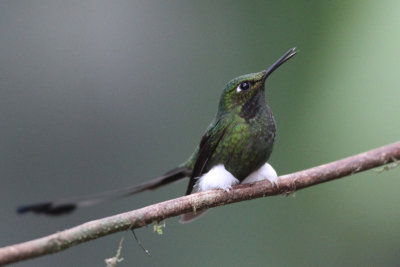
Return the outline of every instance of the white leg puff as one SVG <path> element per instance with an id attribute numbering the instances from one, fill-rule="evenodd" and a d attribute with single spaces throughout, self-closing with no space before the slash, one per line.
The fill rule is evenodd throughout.
<path id="1" fill-rule="evenodd" d="M 276 172 L 273 167 L 270 164 L 266 163 L 257 170 L 253 172 L 247 177 L 242 181 L 242 184 L 246 183 L 250 183 L 267 179 L 270 182 L 275 186 L 278 182 L 278 176 Z"/>
<path id="2" fill-rule="evenodd" d="M 208 172 L 200 177 L 195 187 L 196 192 L 200 191 L 204 191 L 214 189 L 222 189 L 226 191 L 229 191 L 233 185 L 239 184 L 239 180 L 234 177 L 230 172 L 226 170 L 223 164 L 218 164 L 220 165 L 215 166 Z"/>

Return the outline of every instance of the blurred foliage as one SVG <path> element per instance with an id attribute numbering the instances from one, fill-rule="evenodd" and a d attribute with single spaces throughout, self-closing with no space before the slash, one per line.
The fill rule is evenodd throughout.
<path id="1" fill-rule="evenodd" d="M 96 1 L 39 1 L 0 1 L 0 124 L 1 208 L 0 246 L 35 238 L 96 218 L 114 214 L 182 195 L 186 186 L 185 182 L 116 202 L 80 211 L 71 216 L 56 218 L 29 216 L 19 217 L 13 212 L 16 205 L 72 195 L 91 193 L 138 183 L 163 173 L 186 159 L 191 153 L 216 111 L 219 95 L 225 83 L 237 75 L 263 70 L 291 47 L 297 46 L 301 53 L 272 75 L 268 82 L 266 96 L 278 123 L 278 136 L 271 162 L 279 173 L 287 173 L 338 159 L 399 140 L 400 132 L 399 118 L 400 20 L 400 1 Z M 118 266 L 364 266 L 397 266 L 400 259 L 399 167 L 383 173 L 368 172 L 301 191 L 292 196 L 261 199 L 217 208 L 193 224 L 179 225 L 176 219 L 169 219 L 162 235 L 153 234 L 149 227 L 136 232 L 153 257 L 148 257 L 126 232 L 88 243 L 58 254 L 19 264 L 16 266 L 100 266 L 106 256 L 114 253 L 121 236 L 126 236 L 121 255 L 124 259 Z"/>

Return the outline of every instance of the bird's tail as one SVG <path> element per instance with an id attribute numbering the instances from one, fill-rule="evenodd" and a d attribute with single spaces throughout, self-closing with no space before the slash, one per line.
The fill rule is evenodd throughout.
<path id="1" fill-rule="evenodd" d="M 181 179 L 187 176 L 190 176 L 190 171 L 185 167 L 178 167 L 148 182 L 124 188 L 106 192 L 80 197 L 74 197 L 66 198 L 54 201 L 24 205 L 17 208 L 17 213 L 22 214 L 30 212 L 48 215 L 60 215 L 72 212 L 74 210 L 79 207 L 89 206 L 116 199 L 132 195 L 143 191 L 155 189 L 159 187 Z"/>
<path id="2" fill-rule="evenodd" d="M 184 224 L 192 222 L 195 220 L 197 220 L 200 216 L 205 214 L 208 210 L 208 209 L 204 210 L 195 212 L 191 212 L 187 213 L 181 215 L 180 218 L 179 222 L 182 224 Z"/>

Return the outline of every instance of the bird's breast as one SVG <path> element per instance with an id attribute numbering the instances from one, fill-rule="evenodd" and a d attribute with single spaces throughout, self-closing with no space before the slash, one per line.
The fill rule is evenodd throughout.
<path id="1" fill-rule="evenodd" d="M 276 128 L 274 118 L 270 112 L 267 114 L 259 114 L 246 122 L 234 125 L 227 135 L 217 152 L 218 158 L 216 162 L 224 164 L 225 168 L 241 181 L 246 178 L 249 174 L 263 165 L 269 158 L 273 148 Z"/>

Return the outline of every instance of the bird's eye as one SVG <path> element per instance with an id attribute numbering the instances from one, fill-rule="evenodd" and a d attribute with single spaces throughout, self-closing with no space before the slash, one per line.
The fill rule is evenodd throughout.
<path id="1" fill-rule="evenodd" d="M 236 92 L 239 92 L 248 90 L 250 87 L 250 83 L 246 81 L 244 82 L 243 82 L 239 85 L 238 86 L 236 90 Z"/>

